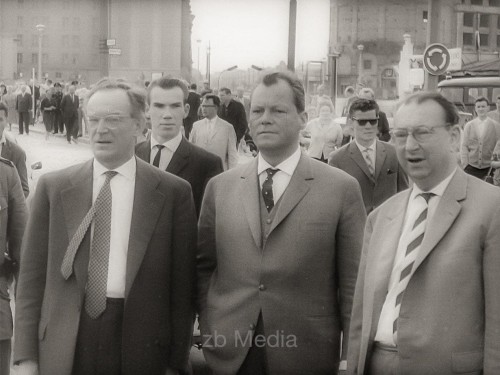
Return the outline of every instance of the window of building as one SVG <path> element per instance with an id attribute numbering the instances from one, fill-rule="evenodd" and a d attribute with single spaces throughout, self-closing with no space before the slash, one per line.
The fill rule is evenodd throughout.
<path id="1" fill-rule="evenodd" d="M 370 60 L 364 60 L 363 63 L 363 69 L 367 70 L 371 70 L 372 68 L 372 61 Z"/>
<path id="2" fill-rule="evenodd" d="M 497 35 L 497 47 L 500 47 L 500 35 Z"/>
<path id="3" fill-rule="evenodd" d="M 38 54 L 36 53 L 32 53 L 32 62 L 33 64 L 37 64 L 38 62 Z"/>
<path id="4" fill-rule="evenodd" d="M 497 29 L 499 29 L 500 31 L 500 16 L 498 16 L 497 21 Z"/>
<path id="5" fill-rule="evenodd" d="M 489 6 L 493 6 L 500 7 L 500 0 L 490 0 L 489 2 Z"/>
<path id="6" fill-rule="evenodd" d="M 21 34 L 17 34 L 17 38 L 16 38 L 18 46 L 21 47 L 23 46 L 23 35 Z"/>
<path id="7" fill-rule="evenodd" d="M 480 34 L 480 46 L 488 46 L 489 44 L 489 34 Z"/>
<path id="8" fill-rule="evenodd" d="M 469 27 L 473 27 L 474 19 L 474 14 L 472 13 L 464 13 L 463 24 L 465 26 Z"/>
<path id="9" fill-rule="evenodd" d="M 474 43 L 473 33 L 463 33 L 463 45 L 466 46 L 472 46 Z"/>
<path id="10" fill-rule="evenodd" d="M 18 64 L 22 64 L 23 62 L 23 54 L 21 53 L 17 53 L 17 62 Z"/>
<path id="11" fill-rule="evenodd" d="M 490 16 L 485 14 L 481 15 L 480 16 L 480 27 L 489 27 L 489 22 Z"/>
<path id="12" fill-rule="evenodd" d="M 18 27 L 22 28 L 23 26 L 23 18 L 22 16 L 18 16 L 17 19 L 17 27 Z"/>
<path id="13" fill-rule="evenodd" d="M 424 10 L 423 12 L 422 19 L 423 17 L 423 22 L 426 23 L 428 22 L 428 11 Z"/>

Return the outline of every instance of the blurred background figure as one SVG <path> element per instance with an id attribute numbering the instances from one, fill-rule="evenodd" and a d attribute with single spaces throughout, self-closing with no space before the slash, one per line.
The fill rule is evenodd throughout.
<path id="1" fill-rule="evenodd" d="M 378 121 L 378 132 L 377 136 L 379 140 L 387 142 L 391 139 L 390 133 L 390 129 L 388 121 L 387 116 L 384 112 L 379 110 L 378 113 L 379 118 Z M 358 96 L 360 99 L 375 100 L 374 91 L 370 88 L 366 87 L 360 89 Z"/>
<path id="2" fill-rule="evenodd" d="M 2 101 L 4 102 L 7 107 L 8 111 L 7 121 L 9 126 L 10 131 L 13 123 L 17 123 L 16 112 L 16 96 L 14 93 L 14 87 L 12 86 L 7 86 L 7 93 L 2 97 Z"/>
<path id="3" fill-rule="evenodd" d="M 322 106 L 327 105 L 329 106 L 332 113 L 334 113 L 334 106 L 331 99 L 328 95 L 325 94 L 325 86 L 322 84 L 317 87 L 317 95 L 312 98 L 311 105 L 312 106 L 316 108 L 316 114 L 319 115 L 319 110 Z"/>
<path id="4" fill-rule="evenodd" d="M 350 105 L 351 104 L 353 100 L 357 98 L 356 95 L 354 87 L 350 86 L 349 86 L 344 90 L 344 95 L 346 99 L 346 103 L 343 108 L 341 116 L 343 117 L 347 117 Z"/>
<path id="5" fill-rule="evenodd" d="M 46 92 L 44 97 L 42 99 L 40 105 L 40 110 L 42 114 L 44 124 L 46 131 L 45 139 L 48 140 L 49 136 L 52 131 L 54 123 L 54 114 L 56 107 L 52 100 L 54 89 L 50 87 Z"/>
<path id="6" fill-rule="evenodd" d="M 189 112 L 187 116 L 183 121 L 184 130 L 184 134 L 187 139 L 189 139 L 189 135 L 191 131 L 194 122 L 198 120 L 198 112 L 200 107 L 201 101 L 201 95 L 197 93 L 197 85 L 194 83 L 190 85 L 187 100 L 187 104 L 189 104 Z"/>

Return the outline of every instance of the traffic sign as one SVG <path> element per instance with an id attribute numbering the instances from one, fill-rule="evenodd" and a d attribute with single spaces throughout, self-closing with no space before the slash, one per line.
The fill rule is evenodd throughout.
<path id="1" fill-rule="evenodd" d="M 108 51 L 109 55 L 121 55 L 121 49 L 119 48 L 110 48 Z"/>
<path id="2" fill-rule="evenodd" d="M 448 69 L 450 62 L 450 54 L 447 48 L 443 44 L 435 43 L 428 46 L 425 51 L 423 59 L 424 67 L 429 74 L 434 75 L 441 75 L 445 73 Z"/>

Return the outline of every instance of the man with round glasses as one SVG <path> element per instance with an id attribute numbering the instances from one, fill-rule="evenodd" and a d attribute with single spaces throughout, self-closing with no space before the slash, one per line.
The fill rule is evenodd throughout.
<path id="1" fill-rule="evenodd" d="M 390 144 L 377 139 L 379 112 L 379 108 L 375 100 L 357 99 L 350 105 L 348 116 L 354 131 L 355 139 L 332 153 L 329 161 L 330 165 L 341 169 L 357 179 L 361 187 L 365 208 L 368 214 L 386 200 L 398 192 L 404 190 L 408 187 L 408 180 L 406 174 L 398 163 L 394 146 Z"/>
<path id="2" fill-rule="evenodd" d="M 353 305 L 348 353 L 347 373 L 376 375 L 409 374 L 450 375 L 457 373 L 480 374 L 500 374 L 500 294 L 497 289 L 500 282 L 500 253 L 497 248 L 500 240 L 500 190 L 463 172 L 457 165 L 455 151 L 460 141 L 459 116 L 453 104 L 437 93 L 423 92 L 411 96 L 402 102 L 394 117 L 395 124 L 394 133 L 398 160 L 414 183 L 413 187 L 392 197 L 370 214 L 366 223 L 363 250 Z"/>

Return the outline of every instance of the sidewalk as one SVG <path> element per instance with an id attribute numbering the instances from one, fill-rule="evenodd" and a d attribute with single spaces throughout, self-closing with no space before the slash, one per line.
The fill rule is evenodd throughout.
<path id="1" fill-rule="evenodd" d="M 45 135 L 46 133 L 45 127 L 43 123 L 39 122 L 34 125 L 30 125 L 29 127 L 29 131 L 35 133 Z M 89 144 L 89 137 L 86 135 L 79 137 L 78 138 L 78 142 L 84 143 L 85 144 Z M 19 134 L 19 128 L 18 124 L 12 124 L 12 128 L 11 132 L 15 135 Z M 51 136 L 60 137 L 66 137 L 65 133 L 61 134 L 62 133 L 60 133 Z"/>

